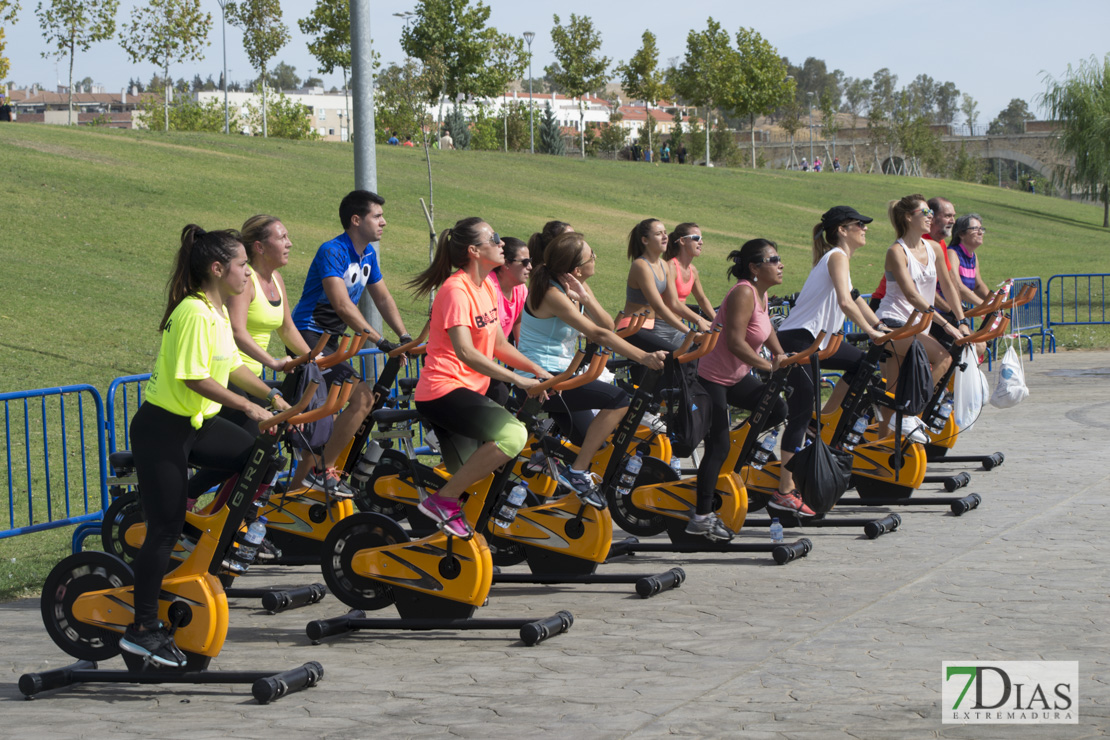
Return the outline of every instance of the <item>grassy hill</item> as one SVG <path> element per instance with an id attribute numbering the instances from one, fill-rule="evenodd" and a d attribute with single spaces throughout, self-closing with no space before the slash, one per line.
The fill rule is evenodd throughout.
<path id="1" fill-rule="evenodd" d="M 3 213 L 0 342 L 8 361 L 0 364 L 0 391 L 83 382 L 103 388 L 116 376 L 150 370 L 157 347 L 156 325 L 163 309 L 165 283 L 182 226 L 193 221 L 207 228 L 237 227 L 250 215 L 264 211 L 283 218 L 295 245 L 290 265 L 283 271 L 295 299 L 316 246 L 339 232 L 338 200 L 354 185 L 350 146 L 210 135 L 152 133 L 18 124 L 0 128 Z M 636 221 L 653 215 L 671 226 L 681 221 L 699 222 L 707 238 L 699 264 L 711 299 L 725 292 L 724 257 L 750 237 L 763 236 L 777 241 L 786 261 L 785 293 L 799 289 L 808 271 L 810 230 L 825 209 L 844 202 L 875 218 L 868 245 L 853 261 L 853 282 L 866 293 L 879 281 L 883 252 L 894 237 L 884 212 L 888 200 L 913 192 L 950 197 L 960 213 L 979 211 L 989 231 L 982 254 L 986 279 L 992 283 L 1005 277 L 1104 270 L 1109 232 L 1100 228 L 1097 207 L 966 183 L 868 175 L 694 168 L 478 152 L 432 152 L 437 228 L 445 228 L 464 216 L 481 215 L 500 233 L 525 238 L 551 218 L 568 221 L 586 235 L 601 260 L 594 286 L 612 312 L 622 306 L 627 232 Z M 427 170 L 420 150 L 385 146 L 378 150 L 378 189 L 387 199 L 382 261 L 387 280 L 412 329 L 420 327 L 427 304 L 412 299 L 403 283 L 427 264 L 427 227 L 417 199 L 427 196 Z"/>

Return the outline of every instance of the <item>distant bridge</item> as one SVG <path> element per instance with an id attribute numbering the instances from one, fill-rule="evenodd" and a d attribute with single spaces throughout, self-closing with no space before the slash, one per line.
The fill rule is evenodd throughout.
<path id="1" fill-rule="evenodd" d="M 1061 152 L 1055 142 L 1060 132 L 1053 130 L 1038 130 L 1020 134 L 968 136 L 941 135 L 941 142 L 954 156 L 962 145 L 969 156 L 981 159 L 999 159 L 1015 161 L 1046 178 L 1052 178 L 1058 166 L 1071 164 L 1072 160 Z M 845 132 L 848 136 L 837 136 L 835 152 L 845 170 L 854 155 L 856 171 L 870 172 L 907 172 L 905 154 L 898 147 L 874 146 L 866 139 L 866 130 L 855 129 Z M 805 158 L 810 159 L 810 146 L 808 138 L 804 132 L 796 137 L 794 144 L 777 142 L 760 144 L 757 138 L 757 155 L 761 150 L 769 168 L 784 168 Z M 831 169 L 834 148 L 832 140 L 813 140 L 813 152 Z M 746 133 L 738 136 L 738 145 L 744 147 L 748 141 Z"/>

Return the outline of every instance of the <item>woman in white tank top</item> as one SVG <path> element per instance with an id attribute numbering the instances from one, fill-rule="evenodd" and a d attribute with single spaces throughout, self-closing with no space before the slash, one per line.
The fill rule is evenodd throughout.
<path id="1" fill-rule="evenodd" d="M 914 310 L 924 312 L 932 309 L 938 281 L 946 295 L 957 295 L 948 270 L 936 270 L 936 264 L 943 264 L 944 257 L 941 245 L 923 237 L 930 232 L 933 214 L 923 196 L 914 194 L 889 203 L 888 214 L 899 239 L 886 251 L 885 266 L 888 288 L 876 313 L 891 328 L 902 326 Z M 934 384 L 945 373 L 952 358 L 939 341 L 926 333 L 915 335 L 925 350 L 931 364 Z M 895 387 L 900 367 L 911 338 L 894 342 L 895 355 L 884 363 L 883 371 L 891 389 Z M 953 339 L 966 335 L 970 329 L 964 324 L 955 325 L 938 314 L 934 319 Z M 963 321 L 962 310 L 957 304 L 954 308 L 958 320 Z"/>

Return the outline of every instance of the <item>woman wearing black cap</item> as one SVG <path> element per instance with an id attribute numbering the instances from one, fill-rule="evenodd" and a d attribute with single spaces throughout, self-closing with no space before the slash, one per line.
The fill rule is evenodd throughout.
<path id="1" fill-rule="evenodd" d="M 778 330 L 779 341 L 785 352 L 797 352 L 809 346 L 821 331 L 827 332 L 822 349 L 834 333 L 841 330 L 845 317 L 849 318 L 873 340 L 878 339 L 888 330 L 852 287 L 849 261 L 856 251 L 866 244 L 866 228 L 874 219 L 862 215 L 850 206 L 837 206 L 828 210 L 813 229 L 813 268 L 787 317 Z M 862 350 L 844 342 L 833 356 L 822 362 L 822 368 L 844 370 L 845 375 L 835 388 L 825 408 L 834 409 L 839 405 L 847 389 L 846 380 L 859 366 L 863 358 Z M 805 435 L 805 423 L 788 422 L 782 441 L 782 450 L 795 449 L 801 445 Z M 811 384 L 807 387 L 794 386 L 795 403 L 799 403 L 805 398 L 812 407 L 814 389 L 818 387 L 818 379 L 813 377 L 812 370 L 807 375 Z"/>

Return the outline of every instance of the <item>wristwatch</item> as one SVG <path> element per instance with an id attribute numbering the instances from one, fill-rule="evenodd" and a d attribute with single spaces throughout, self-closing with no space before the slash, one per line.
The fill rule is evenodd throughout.
<path id="1" fill-rule="evenodd" d="M 267 395 L 266 399 L 268 403 L 273 406 L 275 397 L 283 397 L 282 392 L 277 388 L 272 388 Z"/>
<path id="2" fill-rule="evenodd" d="M 958 325 L 967 326 L 970 330 L 973 326 L 971 318 L 965 317 L 961 319 L 957 322 Z"/>

